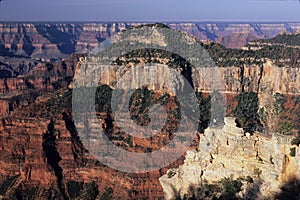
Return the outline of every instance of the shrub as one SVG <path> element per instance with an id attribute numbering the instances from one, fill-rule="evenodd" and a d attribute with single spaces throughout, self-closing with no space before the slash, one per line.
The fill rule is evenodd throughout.
<path id="1" fill-rule="evenodd" d="M 284 96 L 282 94 L 278 93 L 277 92 L 274 96 L 275 100 L 274 105 L 275 112 L 278 116 L 284 109 Z"/>
<path id="2" fill-rule="evenodd" d="M 290 156 L 295 157 L 296 153 L 296 148 L 294 147 L 295 148 L 291 148 L 290 151 Z"/>
<path id="3" fill-rule="evenodd" d="M 177 173 L 170 170 L 167 174 L 168 178 L 174 177 L 173 176 Z"/>
<path id="4" fill-rule="evenodd" d="M 286 134 L 290 132 L 293 128 L 292 124 L 290 123 L 292 122 L 286 121 L 280 124 L 278 129 L 277 130 L 278 133 L 282 134 Z"/>
<path id="5" fill-rule="evenodd" d="M 200 120 L 199 127 L 199 132 L 203 133 L 204 131 L 209 125 L 210 120 L 211 116 L 211 97 L 205 98 L 201 92 L 197 92 L 196 95 L 198 101 L 200 114 L 199 122 Z"/>
<path id="6" fill-rule="evenodd" d="M 205 192 L 204 192 L 206 197 L 215 197 L 217 193 L 223 192 L 221 191 L 224 189 L 217 184 L 205 184 L 204 187 Z"/>
<path id="7" fill-rule="evenodd" d="M 101 194 L 100 199 L 101 200 L 109 200 L 113 199 L 113 189 L 110 187 L 106 187 L 104 192 Z"/>
<path id="8" fill-rule="evenodd" d="M 233 198 L 237 192 L 241 191 L 241 188 L 243 184 L 242 183 L 238 178 L 238 180 L 234 180 L 231 178 L 225 178 L 220 181 L 220 182 L 222 185 L 224 189 L 225 195 L 223 195 L 227 197 L 231 197 Z"/>
<path id="9" fill-rule="evenodd" d="M 76 198 L 76 200 L 82 200 L 80 199 L 89 200 L 94 200 L 97 196 L 99 192 L 98 193 L 98 189 L 96 184 L 94 181 L 89 183 L 84 184 L 83 190 L 80 193 L 79 197 Z"/>
<path id="10" fill-rule="evenodd" d="M 107 85 L 104 85 L 97 87 L 95 97 L 95 107 L 96 111 L 101 112 L 106 111 L 110 111 L 110 106 L 107 105 L 109 105 L 113 90 L 108 86 Z"/>
<path id="11" fill-rule="evenodd" d="M 82 182 L 70 181 L 68 182 L 67 183 L 67 190 L 69 197 L 73 199 L 74 198 L 78 196 L 83 187 L 83 183 Z"/>
<path id="12" fill-rule="evenodd" d="M 248 183 L 253 183 L 254 182 L 252 177 L 248 176 L 245 178 L 245 181 Z"/>
<path id="13" fill-rule="evenodd" d="M 260 168 L 256 168 L 254 169 L 254 173 L 259 179 L 261 175 L 262 174 L 262 170 L 258 169 Z"/>
<path id="14" fill-rule="evenodd" d="M 261 126 L 258 114 L 257 114 L 259 106 L 259 102 L 257 93 L 253 92 L 249 92 L 251 93 L 244 93 L 240 94 L 237 98 L 238 100 L 238 104 L 234 111 L 234 115 L 237 119 L 238 125 L 246 131 L 252 133 L 258 128 L 261 127 Z"/>
<path id="15" fill-rule="evenodd" d="M 300 142 L 300 137 L 298 136 L 299 137 L 295 137 L 291 142 L 292 146 L 293 145 L 299 146 Z"/>

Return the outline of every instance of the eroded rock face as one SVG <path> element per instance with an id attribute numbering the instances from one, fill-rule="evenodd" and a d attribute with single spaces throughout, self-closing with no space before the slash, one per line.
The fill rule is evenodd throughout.
<path id="1" fill-rule="evenodd" d="M 12 53 L 16 55 L 28 56 L 38 58 L 60 58 L 75 52 L 85 52 L 96 46 L 98 42 L 107 38 L 115 34 L 128 26 L 124 23 L 103 24 L 99 23 L 81 24 L 61 24 L 57 23 L 43 24 L 1 24 L 0 29 L 2 34 L 1 41 L 3 51 L 8 49 Z"/>
<path id="2" fill-rule="evenodd" d="M 225 84 L 224 88 L 225 92 L 238 94 L 242 92 L 249 92 L 254 91 L 260 94 L 266 93 L 271 94 L 279 93 L 296 95 L 300 94 L 300 76 L 298 75 L 300 72 L 300 68 L 280 67 L 276 66 L 271 60 L 267 59 L 265 64 L 264 62 L 261 66 L 257 65 L 243 66 L 243 68 L 235 66 L 228 67 L 206 68 L 200 68 L 200 75 L 205 78 L 205 82 L 197 76 L 198 72 L 192 71 L 192 77 L 194 82 L 195 90 L 205 92 L 212 92 L 209 85 L 215 81 L 217 81 L 206 77 L 214 77 L 213 74 L 217 72 L 221 82 Z M 125 66 L 114 66 L 110 69 L 105 71 L 103 68 L 102 73 L 101 77 L 99 74 L 99 82 L 113 87 L 113 83 L 121 78 L 120 73 Z M 139 74 L 139 79 L 142 80 L 147 79 L 148 73 L 147 68 L 142 68 L 142 63 L 146 63 L 145 59 L 140 59 L 141 64 L 137 65 L 130 64 L 127 68 L 132 68 L 130 73 L 135 74 Z M 164 78 L 162 87 L 154 89 L 161 89 L 165 85 L 171 85 L 175 80 L 179 82 L 177 77 L 172 77 L 170 71 L 162 67 L 159 69 L 161 75 L 162 73 Z M 134 88 L 139 88 L 138 83 L 133 81 L 127 81 L 128 85 Z M 89 71 L 84 71 L 85 68 L 78 66 L 78 72 L 81 71 L 80 74 L 89 74 Z M 168 62 L 167 59 L 158 59 L 163 64 Z M 82 76 L 75 78 L 83 83 Z M 155 68 L 154 66 L 152 71 L 156 72 Z M 180 72 L 180 68 L 176 70 Z M 184 83 L 178 83 L 178 85 L 182 84 Z"/>
<path id="3" fill-rule="evenodd" d="M 260 180 L 261 184 L 258 190 L 260 197 L 272 197 L 275 193 L 280 191 L 280 186 L 291 179 L 300 177 L 299 147 L 291 145 L 292 137 L 288 136 L 274 135 L 267 137 L 255 133 L 252 135 L 245 133 L 235 125 L 234 118 L 226 118 L 224 128 L 210 128 L 206 129 L 204 135 L 200 137 L 200 141 L 198 150 L 188 151 L 183 165 L 178 168 L 168 170 L 174 173 L 172 177 L 165 175 L 160 178 L 160 182 L 164 190 L 166 199 L 174 199 L 177 194 L 180 194 L 182 198 L 184 194 L 189 194 L 191 186 L 201 187 L 204 182 L 215 183 L 224 178 L 229 177 L 236 178 L 249 176 Z M 248 188 L 244 188 L 244 192 L 239 193 L 240 198 L 250 198 L 246 192 Z M 296 156 L 290 156 L 291 148 L 295 148 Z M 261 170 L 261 174 L 257 173 Z"/>
<path id="4" fill-rule="evenodd" d="M 165 169 L 145 174 L 134 175 L 121 173 L 102 165 L 90 155 L 86 151 L 80 144 L 73 127 L 70 110 L 64 110 L 58 106 L 62 104 L 60 97 L 65 96 L 59 91 L 40 96 L 35 100 L 35 105 L 22 107 L 33 102 L 25 101 L 19 104 L 14 101 L 10 104 L 1 101 L 1 111 L 5 116 L 10 110 L 11 105 L 21 106 L 12 116 L 1 119 L 0 126 L 1 137 L 0 168 L 0 173 L 11 176 L 20 175 L 19 182 L 30 185 L 37 185 L 41 188 L 56 188 L 63 198 L 67 182 L 73 180 L 86 182 L 95 181 L 100 192 L 104 190 L 106 186 L 110 186 L 114 189 L 116 197 L 122 196 L 126 199 L 146 197 L 152 199 L 163 197 L 162 189 L 157 179 L 166 171 Z M 160 179 L 169 199 L 174 197 L 174 190 L 185 192 L 191 183 L 197 185 L 203 180 L 215 181 L 219 178 L 220 174 L 224 177 L 239 173 L 243 175 L 255 175 L 252 168 L 257 167 L 262 170 L 261 178 L 272 186 L 266 184 L 261 187 L 262 194 L 267 191 L 276 190 L 279 184 L 297 174 L 299 149 L 295 158 L 290 156 L 289 138 L 274 136 L 270 139 L 259 135 L 245 137 L 241 129 L 236 128 L 233 119 L 225 119 L 226 126 L 222 129 L 212 128 L 207 130 L 200 142 L 200 152 L 188 151 L 186 161 L 172 179 Z M 261 72 L 262 66 L 249 66 L 244 68 L 241 74 L 241 67 L 219 67 L 220 74 L 226 83 L 226 91 L 234 94 L 242 91 L 275 92 L 286 94 L 298 94 L 299 85 L 298 68 L 276 67 L 270 61 L 265 63 Z M 29 89 L 54 90 L 67 86 L 70 80 L 65 77 L 72 77 L 79 57 L 74 56 L 71 61 L 65 60 L 54 65 L 36 64 L 29 72 L 28 76 L 0 80 L 0 89 L 1 93 L 13 92 L 17 93 Z M 115 71 L 111 70 L 101 77 L 101 84 L 113 85 L 110 80 L 120 77 Z M 101 38 L 107 37 L 106 32 L 107 28 L 96 26 L 86 27 L 86 31 L 103 31 Z M 175 77 L 169 77 L 168 71 L 160 71 L 165 76 L 166 85 L 171 84 L 168 80 L 173 80 Z M 57 52 L 57 46 L 50 45 L 47 56 Z M 208 91 L 204 85 L 198 82 L 197 90 Z M 83 38 L 87 38 L 87 42 L 94 38 L 87 33 Z M 162 59 L 160 63 L 165 64 L 169 59 Z M 174 165 L 183 164 L 180 158 Z M 83 43 L 81 48 L 87 48 L 87 43 Z M 140 58 L 141 63 L 146 63 L 144 58 Z M 46 147 L 51 147 L 49 152 L 45 152 Z M 137 87 L 136 83 L 132 82 L 133 87 Z M 63 32 L 64 28 L 60 27 L 59 30 Z M 44 49 L 37 44 L 37 48 Z M 35 197 L 39 199 L 39 192 Z M 141 78 L 147 79 L 144 74 Z M 18 51 L 21 55 L 24 51 Z M 133 143 L 139 143 L 136 139 Z M 218 174 L 218 168 L 222 170 Z M 112 29 L 117 30 L 114 25 Z M 74 27 L 70 27 L 69 31 Z"/>
<path id="5" fill-rule="evenodd" d="M 64 59 L 61 61 L 53 63 L 47 63 L 41 62 L 32 67 L 32 69 L 24 75 L 20 75 L 15 77 L 0 78 L 0 100 L 1 106 L 0 113 L 0 117 L 4 117 L 7 116 L 18 107 L 26 106 L 35 102 L 35 101 L 39 96 L 51 91 L 60 89 L 61 88 L 65 88 L 69 85 L 73 78 L 75 69 L 79 58 L 83 55 L 79 54 L 73 54 L 70 58 Z"/>
<path id="6" fill-rule="evenodd" d="M 3 23 L 0 26 L 0 31 L 2 34 L 0 38 L 0 55 L 17 55 L 48 59 L 59 58 L 64 57 L 76 52 L 86 53 L 97 46 L 98 42 L 101 42 L 108 38 L 129 27 L 143 24 L 141 23 L 81 23 L 72 24 L 59 23 L 39 24 L 29 23 L 25 24 Z M 189 33 L 201 40 L 215 40 L 228 47 L 236 48 L 240 48 L 247 44 L 247 42 L 256 39 L 261 39 L 273 37 L 284 30 L 287 32 L 293 32 L 299 29 L 299 24 L 295 23 L 261 24 L 212 24 L 190 23 L 169 23 L 167 25 L 174 29 L 181 30 Z"/>
<path id="7" fill-rule="evenodd" d="M 67 186 L 70 181 L 73 181 L 86 183 L 95 182 L 100 198 L 105 188 L 110 187 L 113 189 L 113 199 L 120 197 L 127 199 L 137 199 L 142 198 L 159 199 L 163 199 L 163 191 L 158 179 L 168 169 L 163 169 L 141 174 L 133 174 L 125 173 L 115 170 L 103 165 L 90 154 L 82 144 L 76 130 L 72 118 L 71 111 L 71 91 L 63 89 L 57 92 L 52 92 L 38 97 L 34 103 L 25 107 L 18 109 L 7 117 L 0 119 L 0 174 L 11 177 L 18 176 L 16 183 L 3 193 L 3 198 L 12 199 L 10 191 L 20 190 L 25 191 L 31 188 L 37 191 L 30 199 L 52 199 L 43 192 L 49 190 L 58 195 L 54 199 L 64 199 L 64 196 L 68 197 Z M 172 168 L 183 163 L 183 157 L 172 164 Z M 133 146 L 140 141 L 134 140 L 133 139 Z M 151 142 L 159 144 L 159 141 L 152 140 Z M 0 186 L 3 184 L 0 179 Z"/>

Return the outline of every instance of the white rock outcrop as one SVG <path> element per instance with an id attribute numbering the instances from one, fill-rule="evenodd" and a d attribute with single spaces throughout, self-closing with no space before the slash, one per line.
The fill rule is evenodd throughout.
<path id="1" fill-rule="evenodd" d="M 291 179 L 300 177 L 300 149 L 296 146 L 291 145 L 292 136 L 273 135 L 269 137 L 256 133 L 252 135 L 244 133 L 242 129 L 236 127 L 235 118 L 225 118 L 225 124 L 223 128 L 207 128 L 204 133 L 200 138 L 199 146 L 198 150 L 188 151 L 183 165 L 176 169 L 170 169 L 171 173 L 164 175 L 159 179 L 164 191 L 166 199 L 175 199 L 176 195 L 180 195 L 182 197 L 190 192 L 190 187 L 201 187 L 202 182 L 215 183 L 223 178 L 230 177 L 235 178 L 250 176 L 260 182 L 259 193 L 261 197 L 267 197 L 271 198 L 276 193 L 280 191 L 280 186 Z M 239 193 L 241 198 L 249 198 L 246 187 L 243 191 Z M 291 148 L 295 148 L 295 156 L 291 156 Z M 258 175 L 257 170 L 262 172 Z"/>

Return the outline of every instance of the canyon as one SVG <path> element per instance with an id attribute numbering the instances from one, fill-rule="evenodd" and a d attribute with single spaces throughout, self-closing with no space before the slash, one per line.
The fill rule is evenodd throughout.
<path id="1" fill-rule="evenodd" d="M 174 199 L 178 193 L 182 197 L 190 194 L 189 188 L 192 184 L 196 189 L 204 179 L 212 183 L 220 178 L 234 176 L 241 172 L 243 176 L 252 176 L 257 181 L 264 181 L 257 193 L 262 196 L 268 196 L 270 190 L 274 193 L 279 192 L 279 187 L 287 181 L 298 176 L 299 150 L 297 145 L 290 145 L 294 135 L 288 136 L 275 133 L 278 126 L 287 120 L 294 124 L 291 133 L 297 133 L 299 125 L 299 111 L 298 100 L 300 84 L 299 71 L 299 50 L 296 45 L 281 43 L 298 37 L 297 33 L 289 34 L 299 29 L 300 24 L 225 24 L 167 23 L 170 28 L 191 33 L 196 37 L 185 36 L 190 43 L 200 44 L 208 53 L 217 66 L 214 70 L 204 67 L 202 74 L 212 74 L 217 70 L 222 81 L 230 115 L 237 103 L 236 97 L 240 94 L 253 92 L 257 93 L 259 100 L 259 108 L 265 112 L 260 117 L 265 120 L 264 126 L 270 128 L 264 133 L 251 135 L 238 128 L 232 118 L 225 118 L 225 128 L 210 127 L 196 136 L 194 145 L 174 163 L 160 170 L 139 174 L 121 172 L 107 167 L 94 158 L 82 144 L 74 123 L 72 109 L 72 94 L 75 82 L 84 84 L 84 67 L 86 63 L 87 53 L 108 37 L 123 33 L 127 29 L 140 23 L 117 23 L 61 24 L 55 23 L 38 25 L 40 24 L 1 24 L 2 33 L 0 49 L 3 60 L 1 64 L 0 95 L 0 175 L 0 194 L 2 199 L 17 199 L 21 197 L 31 199 L 103 199 L 103 197 L 125 199 Z M 146 72 L 140 72 L 138 66 L 150 63 L 161 65 L 172 65 L 174 69 L 192 79 L 195 91 L 210 95 L 212 91 L 203 83 L 189 63 L 178 55 L 171 55 L 163 51 L 155 52 L 145 50 L 120 56 L 113 64 L 116 70 L 111 70 L 95 81 L 107 87 L 106 91 L 112 91 L 115 86 L 113 80 L 118 82 L 121 72 L 133 68 L 133 74 L 140 73 L 140 79 L 147 79 Z M 106 112 L 100 112 L 99 116 L 103 118 L 103 125 L 121 147 L 128 147 L 127 138 L 120 139 L 120 133 L 107 110 L 109 101 L 105 101 L 102 107 Z M 133 137 L 131 149 L 139 152 L 144 151 L 139 145 L 149 147 L 152 142 L 163 143 L 157 136 L 153 141 L 144 141 Z M 276 115 L 276 93 L 282 94 L 284 99 L 282 112 Z M 151 43 L 165 44 L 167 40 L 163 41 L 164 35 L 148 38 Z M 169 81 L 175 78 L 161 68 L 160 73 L 164 75 L 165 85 L 171 85 Z M 276 59 L 267 53 L 272 51 L 277 48 L 280 56 Z M 256 179 L 253 171 L 256 167 L 262 170 L 261 177 Z M 288 46 L 292 46 L 294 59 L 286 59 L 289 52 Z M 139 88 L 138 83 L 130 82 L 133 88 Z M 220 43 L 231 48 L 245 48 L 241 49 L 229 49 L 217 44 Z M 276 41 L 258 40 L 274 37 Z M 290 155 L 291 148 L 295 148 L 295 156 Z M 150 87 L 153 91 L 163 89 L 158 87 Z M 240 192 L 240 197 L 245 197 L 246 193 Z M 213 40 L 210 42 L 202 42 L 198 40 Z M 207 150 L 208 142 L 213 145 Z M 173 176 L 164 175 L 171 171 Z M 177 86 L 183 86 L 178 79 Z M 227 164 L 232 161 L 236 166 Z"/>
<path id="2" fill-rule="evenodd" d="M 0 23 L 0 30 L 1 34 L 0 41 L 0 56 L 17 56 L 28 57 L 38 59 L 57 59 L 63 57 L 67 57 L 72 53 L 88 53 L 101 42 L 115 35 L 121 31 L 144 23 L 45 23 L 41 24 L 37 23 Z M 294 32 L 300 29 L 300 25 L 296 23 L 272 23 L 268 24 L 246 23 L 242 24 L 218 23 L 166 23 L 166 25 L 173 29 L 183 31 L 188 33 L 203 41 L 215 41 L 229 48 L 241 48 L 251 41 L 257 39 L 265 39 L 274 37 L 283 31 L 290 33 Z"/>

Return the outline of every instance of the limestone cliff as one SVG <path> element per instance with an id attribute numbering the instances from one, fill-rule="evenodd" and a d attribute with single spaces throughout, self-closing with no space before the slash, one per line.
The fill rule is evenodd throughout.
<path id="1" fill-rule="evenodd" d="M 234 118 L 225 118 L 225 124 L 223 128 L 211 128 L 206 129 L 204 134 L 200 136 L 199 146 L 196 150 L 188 151 L 185 160 L 184 164 L 175 169 L 169 169 L 170 173 L 165 175 L 160 178 L 160 182 L 164 190 L 166 199 L 175 199 L 179 194 L 182 198 L 186 194 L 190 194 L 190 187 L 202 188 L 205 183 L 216 183 L 221 179 L 227 177 L 237 178 L 249 176 L 260 182 L 260 186 L 258 187 L 256 196 L 252 196 L 253 194 L 248 192 L 247 187 L 251 187 L 251 185 L 244 184 L 243 189 L 238 195 L 241 198 L 246 199 L 261 198 L 266 197 L 271 198 L 280 191 L 280 186 L 290 180 L 300 177 L 300 151 L 298 147 L 291 145 L 292 137 L 273 134 L 272 136 L 268 137 L 258 134 L 251 135 L 236 127 Z M 295 150 L 295 154 L 290 152 Z"/>

